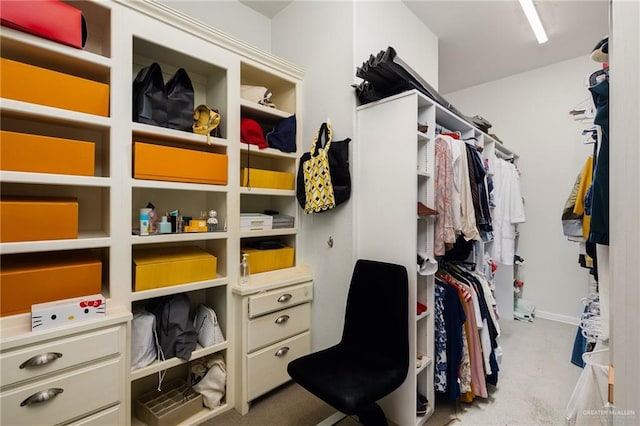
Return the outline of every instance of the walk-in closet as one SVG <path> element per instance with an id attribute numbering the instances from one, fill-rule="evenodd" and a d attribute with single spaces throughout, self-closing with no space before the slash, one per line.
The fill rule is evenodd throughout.
<path id="1" fill-rule="evenodd" d="M 640 2 L 633 0 L 565 0 L 445 1 L 426 0 L 262 1 L 230 0 L 0 0 L 0 424 L 12 425 L 172 426 L 177 425 L 345 426 L 546 425 L 640 425 L 640 285 L 640 143 Z"/>

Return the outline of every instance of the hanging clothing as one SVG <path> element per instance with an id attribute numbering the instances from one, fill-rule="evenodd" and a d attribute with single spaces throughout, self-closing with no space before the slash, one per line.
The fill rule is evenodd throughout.
<path id="1" fill-rule="evenodd" d="M 589 238 L 589 242 L 596 244 L 609 245 L 609 82 L 607 78 L 588 88 L 591 92 L 596 109 L 594 123 L 601 127 L 601 139 L 597 157 L 592 186 L 592 205 L 591 222 Z"/>
<path id="2" fill-rule="evenodd" d="M 440 296 L 443 303 L 443 315 L 446 333 L 446 390 L 445 394 L 450 401 L 455 401 L 460 395 L 460 388 L 458 376 L 462 360 L 463 348 L 463 338 L 462 329 L 463 325 L 466 320 L 466 315 L 463 309 L 455 289 L 436 277 L 435 281 L 437 286 L 441 286 L 444 291 L 435 294 Z"/>
<path id="3" fill-rule="evenodd" d="M 476 225 L 476 220 L 470 186 L 466 143 L 458 138 L 442 134 L 436 138 L 445 141 L 451 150 L 452 158 L 452 169 L 453 183 L 451 200 L 452 208 L 454 230 L 456 235 L 463 234 L 466 240 L 479 240 L 480 238 Z"/>
<path id="4" fill-rule="evenodd" d="M 582 216 L 582 234 L 585 239 L 589 239 L 591 217 L 585 210 L 585 198 L 590 187 L 591 187 L 593 174 L 593 156 L 589 156 L 584 165 L 580 177 L 580 181 L 576 195 L 575 205 L 573 211 L 576 214 Z"/>
<path id="5" fill-rule="evenodd" d="M 436 355 L 435 359 L 434 378 L 434 386 L 436 392 L 444 393 L 447 389 L 447 358 L 446 354 L 447 346 L 447 336 L 444 318 L 444 307 L 443 300 L 445 296 L 444 286 L 436 285 L 434 291 L 435 295 L 434 304 L 434 324 L 435 346 L 434 351 Z"/>
<path id="6" fill-rule="evenodd" d="M 483 160 L 474 146 L 467 144 L 466 145 L 470 183 L 472 197 L 477 227 L 480 234 L 483 240 L 489 240 L 493 238 L 492 233 L 493 229 L 491 212 L 489 207 L 488 194 L 485 178 L 487 174 Z"/>
<path id="7" fill-rule="evenodd" d="M 496 261 L 505 265 L 513 265 L 515 249 L 516 225 L 526 221 L 523 202 L 520 188 L 519 175 L 514 165 L 499 158 L 496 162 L 494 174 L 494 181 L 496 186 L 495 195 L 496 208 L 494 210 L 494 242 L 492 246 L 492 256 Z"/>
<path id="8" fill-rule="evenodd" d="M 453 168 L 452 153 L 448 143 L 441 137 L 435 139 L 435 208 L 439 213 L 436 217 L 434 231 L 434 256 L 440 256 L 444 255 L 446 249 L 445 245 L 455 243 L 455 237 L 452 201 L 453 193 Z"/>
<path id="9" fill-rule="evenodd" d="M 585 194 L 581 197 L 582 199 L 581 208 L 577 209 L 582 213 L 575 213 L 579 191 L 580 192 L 582 180 L 584 173 L 584 166 L 581 173 L 577 176 L 569 196 L 565 204 L 561 218 L 563 230 L 563 234 L 570 239 L 583 238 L 583 216 L 585 213 L 585 205 L 584 200 Z"/>

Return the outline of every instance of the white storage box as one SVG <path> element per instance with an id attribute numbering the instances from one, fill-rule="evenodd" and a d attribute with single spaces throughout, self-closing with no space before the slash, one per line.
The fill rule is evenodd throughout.
<path id="1" fill-rule="evenodd" d="M 269 215 L 256 213 L 241 213 L 240 217 L 241 219 L 241 231 L 249 231 L 270 230 L 272 229 L 273 217 Z"/>

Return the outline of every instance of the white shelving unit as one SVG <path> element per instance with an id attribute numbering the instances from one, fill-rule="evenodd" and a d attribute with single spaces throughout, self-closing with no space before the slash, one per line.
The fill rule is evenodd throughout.
<path id="1" fill-rule="evenodd" d="M 3 352 L 46 341 L 52 344 L 69 334 L 88 333 L 118 324 L 122 344 L 113 350 L 113 383 L 119 390 L 110 408 L 103 409 L 107 424 L 141 424 L 132 407 L 137 397 L 158 386 L 158 372 L 166 371 L 166 380 L 187 375 L 190 362 L 174 358 L 131 371 L 130 328 L 131 311 L 163 296 L 186 292 L 193 306 L 203 302 L 215 310 L 227 341 L 207 348 L 197 347 L 190 360 L 221 353 L 227 364 L 227 391 L 220 408 L 204 409 L 184 422 L 196 425 L 236 406 L 236 386 L 246 386 L 240 379 L 245 356 L 236 350 L 243 338 L 243 328 L 234 322 L 234 297 L 301 282 L 311 282 L 311 274 L 297 255 L 292 268 L 251 275 L 251 286 L 237 291 L 241 247 L 247 242 L 264 238 L 278 238 L 292 248 L 300 247 L 296 191 L 241 187 L 240 172 L 249 155 L 251 167 L 295 174 L 302 149 L 290 154 L 240 143 L 240 117 L 254 118 L 267 130 L 293 113 L 301 123 L 301 92 L 303 73 L 298 67 L 219 32 L 161 4 L 150 2 L 80 0 L 72 4 L 82 10 L 89 24 L 89 39 L 83 51 L 4 27 L 0 35 L 2 57 L 94 80 L 110 85 L 110 114 L 104 117 L 3 98 L 0 103 L 3 130 L 83 140 L 94 143 L 96 155 L 95 177 L 0 171 L 3 195 L 72 196 L 80 200 L 79 235 L 78 239 L 1 243 L 1 255 L 86 249 L 93 251 L 103 262 L 103 294 L 108 300 L 107 320 L 58 330 L 54 333 L 31 333 L 29 313 L 0 318 L 0 348 Z M 194 103 L 218 109 L 221 115 L 221 137 L 212 137 L 209 145 L 205 136 L 182 131 L 132 122 L 131 83 L 140 69 L 158 61 L 167 81 L 179 67 L 186 70 L 194 86 Z M 136 179 L 133 174 L 133 146 L 136 141 L 226 155 L 228 181 L 225 186 Z M 132 264 L 134 249 L 187 245 L 199 247 L 218 258 L 215 279 L 142 291 L 133 291 Z M 201 211 L 217 210 L 219 223 L 216 232 L 134 236 L 138 223 L 138 211 L 150 202 L 154 203 L 159 216 L 177 208 L 185 215 L 197 218 Z M 246 232 L 240 232 L 240 213 L 273 210 L 295 217 L 293 228 Z M 240 99 L 240 84 L 267 86 L 272 92 L 277 110 Z"/>
<path id="2" fill-rule="evenodd" d="M 435 399 L 433 378 L 434 340 L 433 316 L 431 312 L 434 305 L 434 277 L 418 274 L 416 251 L 424 252 L 433 260 L 433 240 L 434 218 L 417 218 L 417 201 L 433 207 L 434 199 L 434 185 L 432 177 L 434 169 L 434 147 L 437 107 L 433 101 L 415 91 L 409 91 L 359 107 L 357 111 L 357 132 L 359 139 L 368 141 L 366 149 L 359 150 L 355 157 L 356 206 L 358 218 L 356 225 L 356 257 L 400 264 L 407 268 L 409 280 L 409 328 L 410 356 L 409 373 L 403 385 L 382 401 L 381 405 L 389 420 L 401 425 L 424 424 L 433 412 Z M 426 415 L 416 415 L 417 393 L 426 396 L 429 402 Z M 418 301 L 428 307 L 427 311 L 417 316 L 416 308 Z M 417 124 L 429 124 L 426 134 L 417 131 Z M 423 353 L 421 365 L 417 367 L 417 353 Z"/>
<path id="3" fill-rule="evenodd" d="M 408 91 L 357 108 L 357 126 L 359 139 L 367 140 L 367 147 L 357 152 L 355 168 L 357 222 L 356 227 L 356 256 L 401 264 L 409 271 L 409 307 L 414 308 L 417 301 L 427 305 L 427 312 L 417 316 L 413 312 L 409 318 L 410 354 L 425 354 L 419 369 L 415 358 L 411 360 L 410 369 L 416 374 L 409 374 L 404 384 L 381 403 L 388 418 L 395 423 L 405 425 L 426 423 L 433 412 L 435 403 L 434 384 L 434 320 L 431 314 L 434 303 L 434 276 L 421 276 L 417 271 L 415 247 L 433 259 L 434 219 L 430 217 L 416 219 L 415 206 L 417 200 L 434 209 L 434 144 L 437 126 L 444 131 L 459 132 L 462 139 L 473 140 L 476 146 L 483 148 L 482 155 L 493 166 L 497 153 L 513 154 L 494 139 L 417 91 Z M 416 415 L 416 391 L 428 398 L 428 406 L 426 415 Z M 482 260 L 482 253 L 490 247 L 491 242 L 479 242 L 478 259 Z M 416 131 L 417 123 L 429 125 L 426 133 Z M 512 302 L 512 287 L 509 281 L 510 298 Z"/>

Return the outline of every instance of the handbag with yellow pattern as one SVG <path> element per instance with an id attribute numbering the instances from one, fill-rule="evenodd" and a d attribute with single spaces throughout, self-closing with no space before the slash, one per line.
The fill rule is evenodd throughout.
<path id="1" fill-rule="evenodd" d="M 323 122 L 313 143 L 310 152 L 310 159 L 304 162 L 302 167 L 304 175 L 304 182 L 306 199 L 305 206 L 305 213 L 319 212 L 331 209 L 335 206 L 335 198 L 331 178 L 328 154 L 332 138 L 332 132 L 330 124 Z"/>

